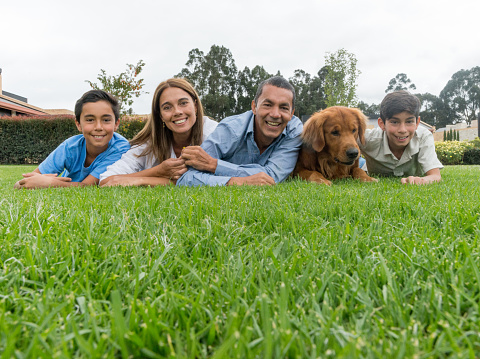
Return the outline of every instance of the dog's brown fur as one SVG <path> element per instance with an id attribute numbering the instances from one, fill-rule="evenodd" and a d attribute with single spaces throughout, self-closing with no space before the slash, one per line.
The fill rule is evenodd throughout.
<path id="1" fill-rule="evenodd" d="M 366 118 L 359 109 L 335 106 L 316 113 L 305 123 L 302 134 L 303 143 L 293 175 L 308 181 L 332 185 L 330 180 L 351 177 L 366 182 L 378 181 L 368 176 L 365 172 L 358 167 L 360 154 L 360 150 L 357 143 L 358 138 L 362 144 L 365 142 Z"/>

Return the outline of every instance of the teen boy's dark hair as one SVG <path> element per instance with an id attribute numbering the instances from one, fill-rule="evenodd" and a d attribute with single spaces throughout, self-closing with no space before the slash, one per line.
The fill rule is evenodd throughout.
<path id="1" fill-rule="evenodd" d="M 117 98 L 110 94 L 102 90 L 90 90 L 82 95 L 82 97 L 76 102 L 75 109 L 75 113 L 76 121 L 80 123 L 80 117 L 83 109 L 83 105 L 86 103 L 102 101 L 106 101 L 110 104 L 115 117 L 115 122 L 119 121 L 120 113 L 120 106 Z"/>
<path id="2" fill-rule="evenodd" d="M 385 124 L 386 119 L 387 120 L 400 113 L 405 111 L 413 115 L 418 118 L 421 106 L 421 104 L 418 98 L 407 91 L 401 90 L 387 94 L 381 103 L 380 108 L 380 117 Z"/>
<path id="3" fill-rule="evenodd" d="M 295 102 L 296 96 L 294 87 L 284 78 L 280 76 L 275 76 L 261 82 L 259 86 L 258 87 L 254 100 L 255 105 L 257 105 L 258 100 L 261 95 L 263 91 L 264 86 L 269 85 L 271 85 L 280 88 L 286 89 L 292 92 L 293 96 L 292 101 L 292 109 L 295 108 Z"/>

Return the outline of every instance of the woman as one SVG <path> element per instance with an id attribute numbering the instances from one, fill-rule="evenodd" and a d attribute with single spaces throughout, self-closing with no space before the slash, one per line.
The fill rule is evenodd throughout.
<path id="1" fill-rule="evenodd" d="M 121 159 L 107 168 L 107 171 L 100 176 L 100 186 L 150 186 L 174 184 L 179 177 L 188 170 L 184 160 L 180 156 L 183 148 L 191 145 L 198 146 L 210 135 L 217 126 L 216 122 L 204 116 L 201 101 L 191 84 L 184 79 L 172 78 L 160 83 L 155 92 L 152 103 L 152 113 L 144 127 L 131 141 L 131 149 L 123 155 Z"/>

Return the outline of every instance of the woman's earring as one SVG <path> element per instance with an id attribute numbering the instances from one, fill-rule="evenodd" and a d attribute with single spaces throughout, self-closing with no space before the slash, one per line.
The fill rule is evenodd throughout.
<path id="1" fill-rule="evenodd" d="M 165 128 L 165 122 L 163 121 L 162 120 L 163 128 Z"/>

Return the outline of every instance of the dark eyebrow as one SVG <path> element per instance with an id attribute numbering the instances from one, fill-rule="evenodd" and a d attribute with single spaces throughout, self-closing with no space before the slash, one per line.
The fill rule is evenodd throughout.
<path id="1" fill-rule="evenodd" d="M 90 117 L 95 118 L 95 115 L 91 114 L 85 114 L 84 116 L 85 118 L 89 117 L 90 119 Z M 105 113 L 107 114 L 102 114 L 101 117 L 113 117 L 112 114 L 111 114 Z"/>
<path id="2" fill-rule="evenodd" d="M 411 116 L 407 118 L 406 119 L 406 120 L 415 119 L 416 119 L 416 116 Z M 392 116 L 389 120 L 393 119 L 398 120 L 400 120 L 398 117 Z"/>
<path id="3" fill-rule="evenodd" d="M 187 97 L 182 98 L 178 99 L 178 102 L 185 100 L 187 100 L 188 102 L 189 98 Z M 164 102 L 164 103 L 159 106 L 162 107 L 167 104 L 171 104 L 169 103 L 171 102 L 168 101 Z"/>
<path id="4" fill-rule="evenodd" d="M 283 102 L 285 103 L 281 103 L 280 102 L 279 107 L 286 106 L 290 107 L 292 105 L 288 102 Z M 267 102 L 267 103 L 271 104 L 275 103 L 273 101 L 267 98 L 263 101 L 263 103 Z"/>

